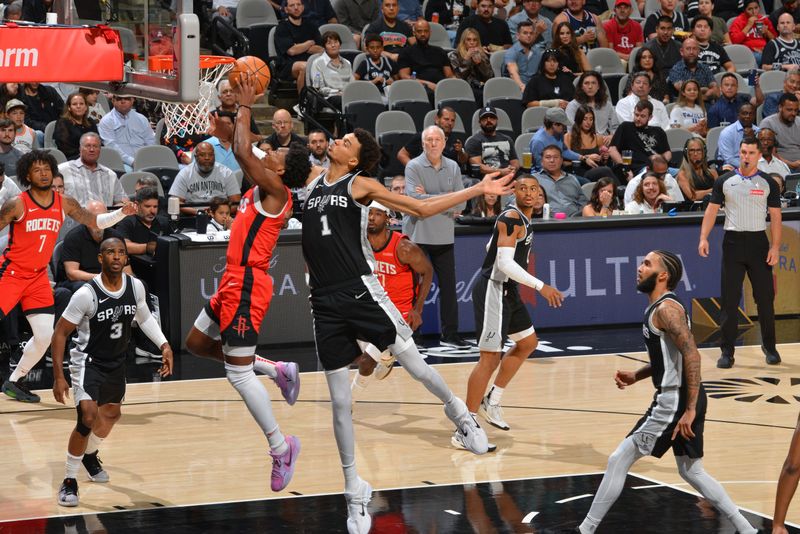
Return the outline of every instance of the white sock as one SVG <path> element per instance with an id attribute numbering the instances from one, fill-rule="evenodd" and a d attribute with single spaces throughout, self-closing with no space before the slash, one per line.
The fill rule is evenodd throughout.
<path id="1" fill-rule="evenodd" d="M 254 363 L 254 368 L 257 373 L 263 374 L 274 380 L 277 375 L 277 371 L 276 366 L 274 361 L 264 358 L 260 356 L 256 355 Z"/>
<path id="2" fill-rule="evenodd" d="M 86 449 L 84 454 L 94 454 L 98 450 L 104 439 L 99 437 L 92 432 L 89 437 Z"/>
<path id="3" fill-rule="evenodd" d="M 351 390 L 359 389 L 357 390 L 363 390 L 367 387 L 368 383 L 369 376 L 363 376 L 357 371 L 351 384 Z"/>
<path id="4" fill-rule="evenodd" d="M 266 389 L 256 376 L 251 365 L 242 366 L 225 363 L 226 375 L 229 381 L 241 396 L 248 410 L 269 441 L 271 447 L 279 446 L 284 442 L 284 438 L 278 427 L 277 422 L 272 411 L 269 395 Z"/>
<path id="5" fill-rule="evenodd" d="M 277 454 L 281 454 L 285 453 L 289 446 L 286 442 L 284 435 L 276 428 L 275 432 L 269 433 L 267 434 L 267 438 L 271 449 Z"/>
<path id="6" fill-rule="evenodd" d="M 33 336 L 26 344 L 19 363 L 9 378 L 9 381 L 16 382 L 27 375 L 30 370 L 39 362 L 49 346 L 53 333 L 53 328 L 54 314 L 39 314 L 26 316 L 33 332 Z"/>
<path id="7" fill-rule="evenodd" d="M 77 479 L 77 475 L 82 462 L 83 455 L 78 456 L 74 456 L 68 453 L 67 454 L 66 467 L 66 471 L 65 478 L 70 478 Z"/>
<path id="8" fill-rule="evenodd" d="M 341 466 L 343 470 L 345 481 L 345 492 L 351 493 L 355 493 L 358 489 L 358 479 L 359 479 L 356 468 L 355 463 L 350 464 Z"/>
<path id="9" fill-rule="evenodd" d="M 504 388 L 494 385 L 491 390 L 489 396 L 489 404 L 500 405 L 501 401 L 504 390 Z"/>

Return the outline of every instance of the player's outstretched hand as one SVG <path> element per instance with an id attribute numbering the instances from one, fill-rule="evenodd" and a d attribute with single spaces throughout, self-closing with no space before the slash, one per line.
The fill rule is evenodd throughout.
<path id="1" fill-rule="evenodd" d="M 56 376 L 53 387 L 53 392 L 55 400 L 61 404 L 65 404 L 65 400 L 69 398 L 69 387 L 64 377 L 62 376 L 60 377 Z"/>
<path id="2" fill-rule="evenodd" d="M 486 174 L 481 182 L 484 194 L 492 194 L 500 196 L 506 195 L 512 193 L 512 186 L 509 185 L 514 176 L 513 171 L 501 177 L 499 172 L 493 172 L 495 173 Z"/>
<path id="3" fill-rule="evenodd" d="M 241 73 L 238 80 L 235 90 L 237 96 L 237 100 L 240 106 L 250 106 L 256 101 L 257 97 L 255 90 L 255 85 L 251 76 L 246 73 Z"/>
<path id="4" fill-rule="evenodd" d="M 138 205 L 136 202 L 126 201 L 121 208 L 123 213 L 126 215 L 135 215 L 138 211 Z"/>
<path id="5" fill-rule="evenodd" d="M 165 344 L 162 348 L 162 365 L 158 372 L 160 377 L 164 377 L 172 375 L 173 365 L 173 353 L 171 348 L 169 344 Z"/>
<path id="6" fill-rule="evenodd" d="M 617 370 L 615 376 L 615 383 L 619 389 L 624 389 L 628 386 L 633 385 L 636 381 L 636 377 L 634 371 L 623 371 Z"/>
<path id="7" fill-rule="evenodd" d="M 563 295 L 560 291 L 553 287 L 545 284 L 540 291 L 541 295 L 547 300 L 548 304 L 552 307 L 561 307 L 564 299 Z"/>
<path id="8" fill-rule="evenodd" d="M 695 437 L 695 435 L 691 428 L 696 415 L 695 409 L 687 409 L 686 410 L 678 422 L 672 435 L 672 440 L 674 440 L 677 436 L 679 434 L 686 439 L 689 439 Z"/>

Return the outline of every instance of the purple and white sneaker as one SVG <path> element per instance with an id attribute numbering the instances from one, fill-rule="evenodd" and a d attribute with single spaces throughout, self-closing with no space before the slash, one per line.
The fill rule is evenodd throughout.
<path id="1" fill-rule="evenodd" d="M 295 362 L 284 362 L 280 361 L 275 363 L 277 373 L 275 382 L 281 391 L 282 395 L 289 405 L 294 405 L 299 395 L 300 384 L 298 366 Z"/>
<path id="2" fill-rule="evenodd" d="M 271 476 L 271 489 L 276 492 L 280 491 L 287 487 L 292 478 L 295 468 L 296 460 L 300 452 L 301 447 L 299 438 L 291 435 L 286 435 L 285 440 L 288 447 L 286 451 L 282 454 L 277 454 L 272 451 L 269 452 L 273 460 L 273 464 Z"/>

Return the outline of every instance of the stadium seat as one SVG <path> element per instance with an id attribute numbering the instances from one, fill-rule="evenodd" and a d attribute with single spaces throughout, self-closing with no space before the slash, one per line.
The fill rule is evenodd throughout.
<path id="1" fill-rule="evenodd" d="M 114 171 L 119 178 L 126 172 L 124 162 L 119 152 L 115 149 L 108 147 L 101 147 L 98 163 L 107 167 Z"/>
<path id="2" fill-rule="evenodd" d="M 151 146 L 145 146 L 137 150 L 134 159 L 133 170 L 138 171 L 148 167 L 161 167 L 179 169 L 179 165 L 175 155 L 168 147 L 161 145 L 153 145 Z"/>
<path id="3" fill-rule="evenodd" d="M 490 78 L 484 85 L 483 101 L 484 106 L 492 106 L 499 110 L 503 110 L 507 114 L 515 137 L 521 132 L 521 119 L 524 109 L 521 101 L 522 93 L 516 83 L 509 78 L 499 77 L 501 78 Z"/>
<path id="4" fill-rule="evenodd" d="M 495 77 L 498 78 L 503 75 L 502 71 L 506 52 L 505 50 L 499 50 L 492 53 L 490 57 L 490 62 Z"/>
<path id="5" fill-rule="evenodd" d="M 765 95 L 772 92 L 783 92 L 783 84 L 786 77 L 786 72 L 781 70 L 774 70 L 770 71 L 766 71 L 760 74 L 759 83 L 762 91 Z"/>
<path id="6" fill-rule="evenodd" d="M 721 126 L 717 126 L 719 127 L 710 128 L 707 133 L 706 137 L 707 153 L 708 159 L 711 160 L 717 159 L 717 155 L 718 143 L 721 131 L 725 128 Z"/>
<path id="7" fill-rule="evenodd" d="M 45 126 L 44 135 L 44 147 L 42 147 L 46 149 L 53 148 L 57 148 L 54 139 L 54 132 L 55 126 L 57 121 L 51 121 Z"/>
<path id="8" fill-rule="evenodd" d="M 64 153 L 55 147 L 47 148 L 45 150 L 52 155 L 56 160 L 57 164 L 64 163 L 68 161 Z"/>
<path id="9" fill-rule="evenodd" d="M 419 82 L 415 80 L 396 80 L 386 90 L 388 101 L 388 106 L 390 110 L 404 111 L 410 115 L 419 132 L 423 129 L 423 121 L 426 113 L 431 110 L 430 102 L 427 94 L 425 90 Z"/>
<path id="10" fill-rule="evenodd" d="M 391 110 L 380 113 L 375 122 L 375 136 L 385 155 L 380 174 L 382 177 L 393 176 L 404 173 L 405 168 L 397 159 L 396 155 L 400 149 L 408 143 L 419 131 L 410 115 L 404 111 Z"/>
<path id="11" fill-rule="evenodd" d="M 732 44 L 723 46 L 725 51 L 734 64 L 737 73 L 747 73 L 748 71 L 757 67 L 753 51 L 746 46 L 738 44 Z"/>
<path id="12" fill-rule="evenodd" d="M 386 109 L 382 96 L 377 88 L 373 83 L 363 80 L 357 80 L 346 85 L 342 94 L 342 109 L 347 122 L 352 129 L 359 128 L 364 128 L 374 135 L 375 125 L 375 117 Z"/>
<path id="13" fill-rule="evenodd" d="M 463 122 L 460 116 L 456 114 L 456 121 L 453 129 L 453 133 L 460 134 L 464 137 L 466 137 L 466 130 Z M 425 116 L 423 123 L 423 128 L 427 128 L 427 127 L 435 124 L 435 117 L 438 110 L 430 110 Z"/>
<path id="14" fill-rule="evenodd" d="M 527 133 L 523 133 L 516 137 L 515 142 L 515 151 L 519 160 L 521 165 L 523 159 L 522 154 L 529 151 L 530 145 L 531 140 L 534 134 L 529 132 Z"/>
<path id="15" fill-rule="evenodd" d="M 595 48 L 588 51 L 587 58 L 592 69 L 601 72 L 604 77 L 609 74 L 625 74 L 625 69 L 619 57 L 614 50 L 607 48 Z"/>
<path id="16" fill-rule="evenodd" d="M 448 78 L 442 80 L 437 84 L 435 92 L 435 108 L 445 105 L 453 108 L 461 118 L 465 126 L 471 127 L 471 119 L 473 114 L 478 107 L 470 84 L 464 80 L 455 78 Z M 471 129 L 465 133 L 472 135 Z"/>
<path id="17" fill-rule="evenodd" d="M 123 189 L 127 195 L 132 197 L 135 193 L 135 185 L 139 178 L 146 176 L 158 179 L 157 176 L 149 172 L 141 171 L 136 171 L 134 172 L 129 172 L 123 175 L 120 180 Z M 159 179 L 158 188 L 159 196 L 164 197 L 164 191 Z"/>
<path id="18" fill-rule="evenodd" d="M 449 35 L 444 27 L 438 23 L 430 22 L 430 32 L 429 45 L 438 46 L 442 48 L 447 52 L 453 49 Z"/>
<path id="19" fill-rule="evenodd" d="M 523 133 L 534 132 L 543 126 L 544 117 L 548 108 L 544 107 L 531 107 L 524 110 L 521 120 L 521 132 Z"/>

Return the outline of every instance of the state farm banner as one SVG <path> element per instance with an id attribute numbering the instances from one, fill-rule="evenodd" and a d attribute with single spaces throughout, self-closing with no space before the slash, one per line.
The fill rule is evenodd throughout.
<path id="1" fill-rule="evenodd" d="M 0 26 L 0 82 L 62 82 L 123 81 L 123 52 L 119 35 L 116 31 L 104 26 L 86 27 L 22 25 L 8 22 Z"/>

